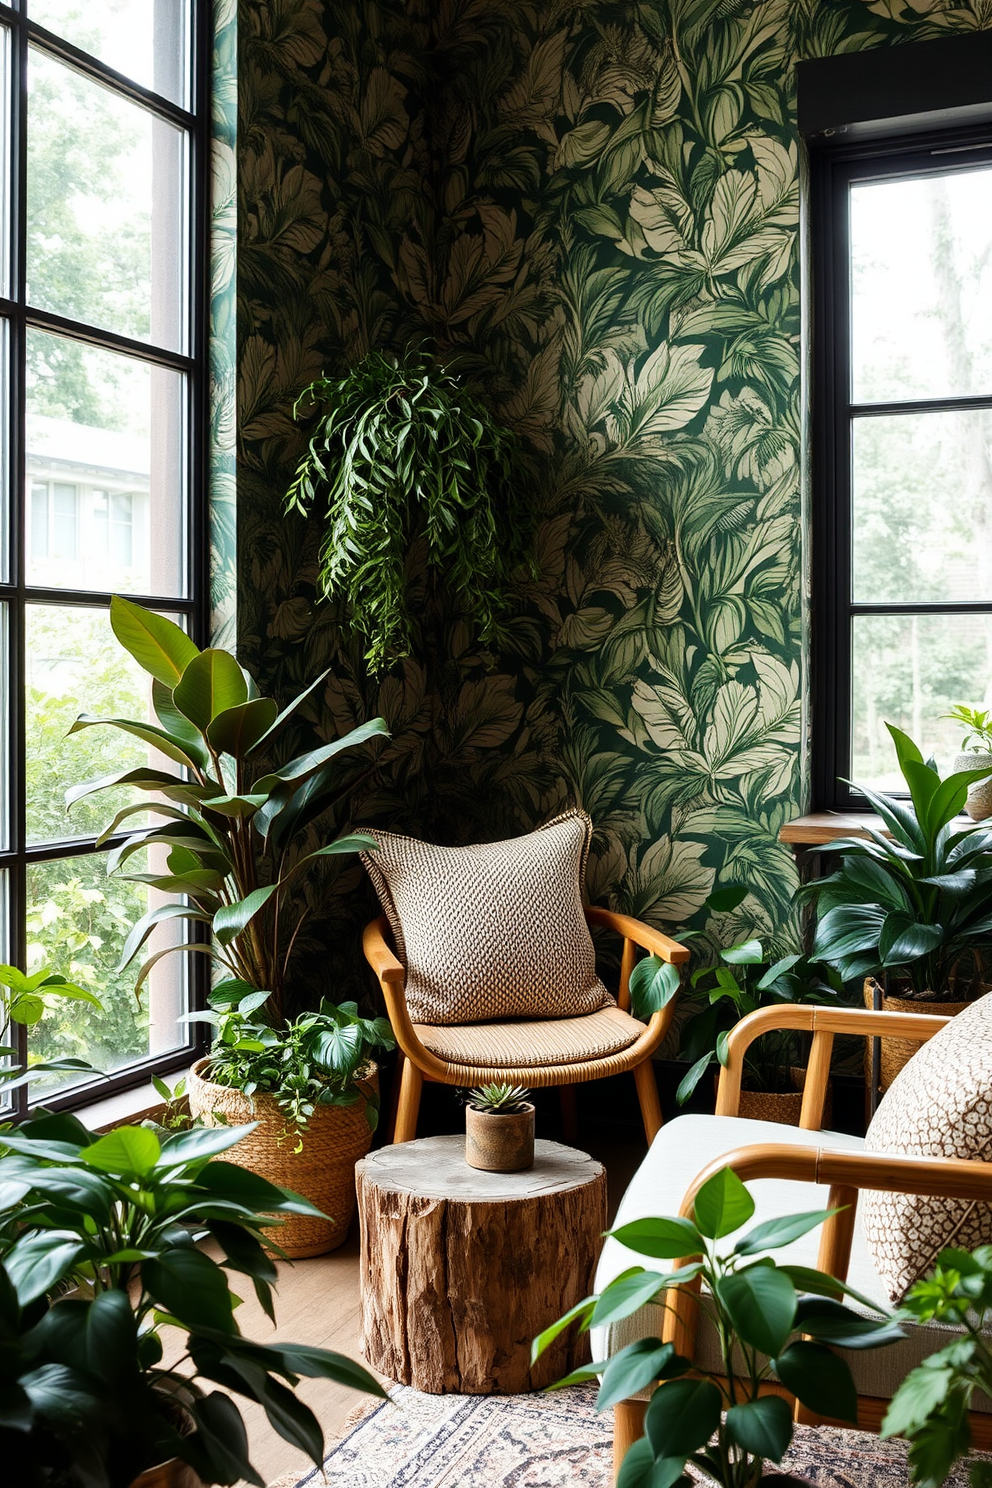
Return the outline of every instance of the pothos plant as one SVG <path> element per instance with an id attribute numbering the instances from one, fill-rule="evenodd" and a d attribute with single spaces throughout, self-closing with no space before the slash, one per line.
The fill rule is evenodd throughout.
<path id="1" fill-rule="evenodd" d="M 337 1101 L 369 1046 L 391 1042 L 382 1020 L 365 1021 L 330 1004 L 294 1023 L 287 1022 L 286 987 L 294 945 L 312 906 L 292 898 L 301 874 L 323 860 L 377 847 L 368 834 L 349 833 L 306 853 L 298 846 L 305 830 L 354 787 L 356 769 L 343 769 L 339 755 L 387 734 L 385 722 L 377 717 L 341 737 L 277 764 L 271 762 L 286 724 L 326 680 L 326 670 L 284 709 L 260 693 L 252 677 L 227 650 L 201 649 L 170 620 L 118 596 L 111 601 L 110 620 L 118 641 L 152 678 L 151 699 L 157 722 L 81 715 L 68 732 L 110 726 L 145 742 L 153 752 L 151 763 L 82 784 L 67 792 L 67 805 L 113 786 L 130 785 L 155 799 L 122 807 L 97 840 L 101 845 L 123 830 L 135 814 L 152 811 L 159 820 L 128 831 L 108 855 L 108 870 L 174 898 L 143 915 L 128 934 L 117 970 L 121 972 L 139 956 L 158 924 L 176 919 L 201 923 L 210 937 L 152 951 L 139 965 L 135 986 L 138 993 L 159 958 L 178 950 L 209 956 L 226 974 L 211 992 L 211 1012 L 220 1036 L 212 1057 L 220 1081 L 275 1092 L 286 1110 L 304 1118 L 324 1085 L 324 1099 Z M 148 871 L 122 872 L 137 854 L 148 850 L 162 861 Z"/>
<path id="2" fill-rule="evenodd" d="M 858 1398 L 848 1363 L 831 1348 L 864 1349 L 895 1343 L 904 1335 L 897 1323 L 844 1283 L 811 1267 L 777 1263 L 767 1252 L 791 1243 L 838 1211 L 805 1212 L 761 1222 L 726 1245 L 755 1215 L 754 1200 L 732 1169 L 725 1167 L 700 1186 L 692 1217 L 639 1218 L 608 1233 L 634 1253 L 661 1260 L 686 1259 L 667 1273 L 636 1265 L 624 1271 L 600 1293 L 579 1303 L 533 1341 L 534 1360 L 575 1321 L 585 1330 L 619 1322 L 652 1301 L 664 1305 L 670 1288 L 698 1288 L 698 1305 L 718 1340 L 720 1371 L 709 1372 L 657 1337 L 640 1338 L 610 1357 L 573 1372 L 553 1389 L 602 1376 L 596 1407 L 600 1411 L 655 1385 L 645 1419 L 645 1436 L 629 1449 L 618 1476 L 617 1488 L 692 1488 L 687 1463 L 724 1488 L 758 1488 L 766 1460 L 780 1463 L 792 1442 L 792 1411 L 783 1396 L 761 1392 L 773 1380 L 818 1413 L 854 1423 Z M 843 1304 L 845 1295 L 870 1311 L 868 1316 Z"/>
<path id="3" fill-rule="evenodd" d="M 525 556 L 531 511 L 517 469 L 515 438 L 458 375 L 418 345 L 399 355 L 373 350 L 342 378 L 320 377 L 301 393 L 294 406 L 295 416 L 309 420 L 309 442 L 286 498 L 286 510 L 323 512 L 324 531 L 320 549 L 320 584 L 325 597 L 347 599 L 352 626 L 367 640 L 366 661 L 373 675 L 411 652 L 414 625 L 406 566 L 413 543 L 425 540 L 427 563 L 461 604 L 482 643 L 498 641 L 514 574 Z"/>

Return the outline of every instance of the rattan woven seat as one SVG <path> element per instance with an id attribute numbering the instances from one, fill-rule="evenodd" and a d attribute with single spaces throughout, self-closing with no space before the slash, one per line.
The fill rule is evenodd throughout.
<path id="1" fill-rule="evenodd" d="M 500 1080 L 532 1087 L 567 1087 L 625 1072 L 634 1074 L 645 1132 L 650 1143 L 663 1123 L 651 1058 L 666 1035 L 674 1013 L 674 1000 L 644 1023 L 630 1015 L 629 977 L 641 948 L 679 966 L 689 959 L 688 949 L 634 918 L 596 907 L 584 911 L 588 924 L 613 930 L 624 939 L 617 1002 L 594 1013 L 554 1019 L 430 1026 L 412 1022 L 404 995 L 405 971 L 390 942 L 387 919 L 381 917 L 366 927 L 363 943 L 366 957 L 379 979 L 399 1053 L 399 1090 L 392 1136 L 395 1143 L 414 1139 L 423 1079 L 458 1087 Z"/>

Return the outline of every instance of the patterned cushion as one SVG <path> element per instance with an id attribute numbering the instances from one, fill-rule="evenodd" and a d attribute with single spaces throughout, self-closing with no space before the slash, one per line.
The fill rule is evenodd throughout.
<path id="1" fill-rule="evenodd" d="M 592 826 L 586 813 L 570 810 L 527 836 L 484 845 L 449 848 L 369 828 L 379 850 L 361 853 L 391 926 L 398 955 L 407 970 L 406 999 L 414 1023 L 446 1025 L 514 1018 L 555 1018 L 589 1014 L 612 1000 L 595 972 L 594 950 L 582 907 L 582 888 Z"/>
<path id="2" fill-rule="evenodd" d="M 992 992 L 956 1016 L 918 1050 L 889 1087 L 868 1129 L 864 1150 L 984 1161 L 992 1158 Z M 927 1272 L 941 1249 L 950 1244 L 968 1249 L 992 1242 L 992 1204 L 882 1192 L 865 1192 L 861 1205 L 866 1243 L 893 1302 L 898 1302 L 912 1283 Z"/>

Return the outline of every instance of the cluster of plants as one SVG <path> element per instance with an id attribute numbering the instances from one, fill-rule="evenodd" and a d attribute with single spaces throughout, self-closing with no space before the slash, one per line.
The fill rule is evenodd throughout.
<path id="1" fill-rule="evenodd" d="M 324 1377 L 376 1395 L 385 1392 L 363 1368 L 342 1355 L 306 1345 L 254 1343 L 240 1333 L 229 1273 L 248 1278 L 265 1313 L 272 1319 L 273 1231 L 287 1215 L 319 1213 L 310 1203 L 222 1157 L 250 1128 L 193 1129 L 161 1139 L 149 1128 L 125 1127 L 96 1138 L 74 1116 L 43 1113 L 6 1135 L 0 1203 L 0 1461 L 21 1488 L 61 1483 L 66 1488 L 126 1488 L 144 1469 L 176 1456 L 210 1483 L 264 1482 L 250 1462 L 244 1422 L 234 1396 L 262 1405 L 273 1430 L 320 1465 L 324 1443 L 319 1421 L 293 1392 L 301 1376 Z M 206 1236 L 215 1242 L 218 1258 L 195 1243 Z"/>
<path id="2" fill-rule="evenodd" d="M 361 1018 L 355 1002 L 335 1004 L 323 998 L 317 1011 L 305 1012 L 275 1028 L 264 1017 L 271 993 L 249 989 L 244 983 L 232 980 L 218 984 L 208 996 L 209 1010 L 188 1015 L 190 1020 L 207 1023 L 216 1029 L 210 1055 L 210 1077 L 215 1083 L 239 1090 L 250 1097 L 261 1091 L 273 1095 L 289 1126 L 301 1133 L 317 1106 L 350 1106 L 362 1101 L 371 1131 L 378 1125 L 379 1097 L 371 1078 L 371 1057 L 375 1049 L 392 1049 L 394 1042 L 388 1018 Z"/>
<path id="3" fill-rule="evenodd" d="M 647 1409 L 644 1437 L 628 1449 L 616 1488 L 692 1488 L 687 1464 L 724 1488 L 757 1488 L 765 1461 L 782 1462 L 794 1436 L 791 1407 L 780 1395 L 759 1393 L 766 1382 L 777 1381 L 816 1412 L 854 1423 L 858 1399 L 848 1363 L 832 1348 L 865 1349 L 892 1344 L 904 1336 L 900 1325 L 847 1285 L 813 1268 L 776 1262 L 768 1253 L 815 1229 L 835 1211 L 806 1212 L 769 1220 L 737 1234 L 754 1216 L 754 1200 L 730 1168 L 724 1168 L 702 1185 L 696 1197 L 693 1217 L 644 1218 L 610 1231 L 611 1236 L 636 1253 L 655 1260 L 683 1260 L 674 1270 L 660 1271 L 639 1265 L 627 1269 L 600 1293 L 583 1300 L 535 1339 L 532 1351 L 535 1360 L 565 1328 L 577 1322 L 583 1330 L 618 1323 L 652 1301 L 663 1305 L 669 1288 L 698 1288 L 698 1305 L 719 1340 L 720 1373 L 708 1372 L 657 1337 L 640 1338 L 608 1359 L 576 1370 L 555 1387 L 601 1378 L 596 1407 L 601 1411 L 656 1384 Z M 868 1310 L 867 1314 L 845 1305 L 845 1296 Z"/>

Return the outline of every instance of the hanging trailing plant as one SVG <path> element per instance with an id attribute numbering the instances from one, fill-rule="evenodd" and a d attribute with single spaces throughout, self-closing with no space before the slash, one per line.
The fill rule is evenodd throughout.
<path id="1" fill-rule="evenodd" d="M 516 439 L 454 373 L 418 346 L 401 355 L 372 351 L 342 379 L 320 378 L 303 391 L 293 408 L 295 417 L 313 419 L 308 446 L 286 498 L 286 509 L 307 514 L 321 502 L 327 510 L 320 554 L 320 586 L 324 597 L 347 599 L 352 625 L 367 639 L 366 660 L 373 675 L 410 653 L 414 641 L 406 562 L 414 540 L 425 538 L 428 562 L 465 610 L 481 643 L 499 643 L 513 578 L 524 558 L 530 529 L 527 505 L 517 473 Z"/>

